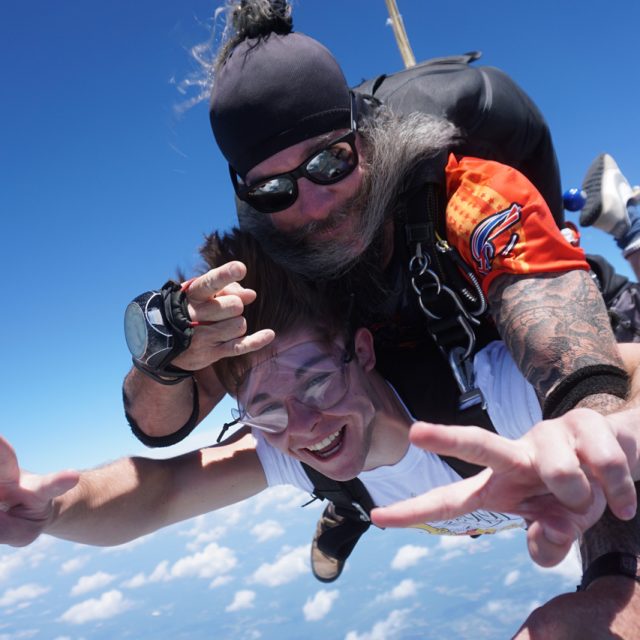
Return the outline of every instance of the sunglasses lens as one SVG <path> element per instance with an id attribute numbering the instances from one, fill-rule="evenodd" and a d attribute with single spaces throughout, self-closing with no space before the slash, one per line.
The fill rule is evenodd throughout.
<path id="1" fill-rule="evenodd" d="M 248 191 L 246 195 L 246 199 L 249 204 L 261 212 L 273 212 L 281 210 L 291 206 L 297 197 L 295 184 L 294 180 L 287 176 L 280 176 L 268 180 L 252 187 Z"/>
<path id="2" fill-rule="evenodd" d="M 338 181 L 347 175 L 355 168 L 357 160 L 352 148 L 347 142 L 341 142 L 323 150 L 312 158 L 305 167 L 307 176 L 315 182 L 321 184 L 329 184 Z"/>

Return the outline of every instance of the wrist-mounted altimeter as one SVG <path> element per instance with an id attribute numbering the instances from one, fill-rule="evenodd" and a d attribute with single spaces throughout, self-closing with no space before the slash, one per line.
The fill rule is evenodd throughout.
<path id="1" fill-rule="evenodd" d="M 193 373 L 169 364 L 189 347 L 194 330 L 187 306 L 186 292 L 179 284 L 170 280 L 158 291 L 148 291 L 138 296 L 130 302 L 125 311 L 124 326 L 127 345 L 132 355 L 134 366 L 151 378 L 163 384 L 175 384 L 188 377 L 192 377 Z"/>

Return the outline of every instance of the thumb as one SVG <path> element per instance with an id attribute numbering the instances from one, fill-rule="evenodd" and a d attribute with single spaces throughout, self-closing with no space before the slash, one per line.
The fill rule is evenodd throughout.
<path id="1" fill-rule="evenodd" d="M 33 493 L 39 500 L 48 501 L 60 496 L 76 486 L 80 478 L 80 472 L 72 470 L 67 470 L 41 476 L 28 474 L 23 479 L 23 488 Z"/>

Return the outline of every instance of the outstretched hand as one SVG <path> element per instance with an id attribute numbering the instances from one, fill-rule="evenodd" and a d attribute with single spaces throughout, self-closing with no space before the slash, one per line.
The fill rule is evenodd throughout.
<path id="1" fill-rule="evenodd" d="M 418 446 L 442 455 L 451 455 L 487 467 L 476 476 L 433 490 L 422 495 L 372 512 L 372 521 L 379 526 L 406 526 L 421 522 L 450 519 L 479 509 L 506 512 L 522 516 L 529 524 L 527 538 L 531 558 L 543 566 L 553 566 L 564 558 L 574 540 L 601 518 L 607 504 L 619 519 L 630 520 L 636 512 L 636 495 L 633 481 L 640 477 L 640 433 L 638 408 L 606 416 L 587 409 L 577 409 L 560 418 L 541 422 L 518 440 L 510 440 L 476 427 L 461 427 L 416 423 L 411 430 L 410 440 Z"/>
<path id="2" fill-rule="evenodd" d="M 41 476 L 22 471 L 19 467 L 14 450 L 6 440 L 0 437 L 0 543 L 18 547 L 28 545 L 40 535 L 53 514 L 53 499 L 72 489 L 78 482 L 80 473 L 73 471 L 65 471 Z"/>

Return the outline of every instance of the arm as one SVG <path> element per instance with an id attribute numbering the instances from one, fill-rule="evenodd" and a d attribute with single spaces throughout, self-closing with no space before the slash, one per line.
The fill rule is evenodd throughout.
<path id="1" fill-rule="evenodd" d="M 0 542 L 17 546 L 28 544 L 43 532 L 61 538 L 92 545 L 114 545 L 123 543 L 166 526 L 246 499 L 266 488 L 266 480 L 251 437 L 247 436 L 230 445 L 208 448 L 165 460 L 154 460 L 142 458 L 124 458 L 97 469 L 81 472 L 65 472 L 42 477 L 20 470 L 12 448 L 4 441 L 0 441 L 0 455 L 3 477 L 0 486 L 0 502 L 7 507 L 0 512 Z"/>
<path id="2" fill-rule="evenodd" d="M 198 402 L 196 424 L 206 417 L 226 393 L 210 366 L 219 359 L 260 349 L 271 341 L 275 335 L 268 329 L 246 336 L 246 323 L 242 315 L 245 305 L 254 301 L 257 294 L 252 290 L 243 288 L 238 282 L 247 274 L 244 264 L 234 261 L 213 269 L 194 280 L 186 293 L 190 317 L 193 322 L 200 323 L 195 329 L 189 348 L 174 359 L 171 364 L 186 370 L 194 371 L 194 379 L 185 379 L 174 385 L 163 385 L 153 380 L 133 367 L 125 379 L 123 393 L 126 411 L 137 425 L 143 436 L 162 437 L 173 434 L 186 424 L 194 411 L 194 384 L 197 384 Z"/>
<path id="3" fill-rule="evenodd" d="M 490 310 L 498 330 L 508 347 L 514 359 L 526 378 L 534 387 L 542 405 L 549 394 L 561 380 L 574 371 L 589 365 L 604 364 L 623 366 L 615 341 L 601 295 L 587 272 L 576 270 L 561 273 L 530 276 L 501 275 L 492 282 L 488 294 Z M 592 409 L 607 413 L 622 406 L 622 399 L 606 394 L 598 394 L 584 399 L 578 406 Z"/>

